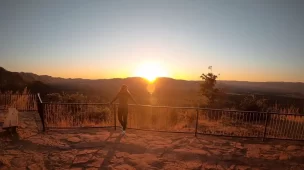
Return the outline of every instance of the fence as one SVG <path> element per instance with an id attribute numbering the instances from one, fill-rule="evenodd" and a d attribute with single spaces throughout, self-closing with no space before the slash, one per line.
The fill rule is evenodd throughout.
<path id="1" fill-rule="evenodd" d="M 115 121 L 114 116 L 114 111 L 105 104 L 101 104 L 87 103 L 80 104 L 58 103 L 57 104 L 51 103 L 43 103 L 42 107 L 43 109 L 43 114 L 45 122 L 45 126 L 48 128 L 63 128 L 86 127 L 114 127 Z"/>
<path id="2" fill-rule="evenodd" d="M 15 94 L 0 94 L 0 109 L 2 110 L 6 110 L 10 107 L 14 107 L 15 108 L 19 111 L 37 111 L 36 96 L 37 95 L 31 94 L 19 94 L 21 95 Z"/>
<path id="3" fill-rule="evenodd" d="M 222 110 L 200 109 L 198 116 L 198 124 L 197 133 L 202 134 L 206 134 L 224 136 L 248 137 L 259 138 L 270 138 L 279 139 L 300 140 L 304 140 L 304 116 L 297 114 L 283 114 L 277 113 L 255 112 L 232 111 L 226 110 Z"/>
<path id="4" fill-rule="evenodd" d="M 188 107 L 171 107 L 161 106 L 139 105 L 129 105 L 128 124 L 128 128 L 135 129 L 159 131 L 182 133 L 188 133 L 223 136 L 239 137 L 266 138 L 297 140 L 304 140 L 304 116 L 297 114 L 284 114 L 274 113 L 252 112 L 224 110 Z M 40 99 L 38 110 L 43 121 L 43 125 L 47 128 L 66 128 L 89 127 L 115 127 L 119 126 L 119 118 L 116 114 L 118 110 L 116 104 L 110 107 L 106 104 L 100 103 L 43 103 Z"/>

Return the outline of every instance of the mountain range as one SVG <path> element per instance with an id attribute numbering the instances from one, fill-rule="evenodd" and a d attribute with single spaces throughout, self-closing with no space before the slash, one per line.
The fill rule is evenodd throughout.
<path id="1" fill-rule="evenodd" d="M 149 82 L 142 78 L 136 77 L 124 78 L 102 79 L 95 80 L 75 78 L 73 79 L 59 78 L 46 75 L 38 75 L 33 73 L 17 72 L 12 72 L 0 67 L 0 90 L 5 91 L 10 90 L 15 91 L 24 89 L 26 86 L 33 94 L 38 92 L 43 93 L 62 92 L 60 91 L 69 92 L 79 92 L 89 94 L 96 94 L 108 97 L 115 95 L 119 88 L 123 84 L 127 84 L 132 92 L 133 91 L 136 96 L 146 96 L 151 94 L 147 90 Z M 229 81 L 219 80 L 216 85 L 229 94 L 252 94 L 286 96 L 300 98 L 304 98 L 304 83 L 298 82 L 258 82 L 236 81 Z M 178 80 L 170 78 L 157 78 L 153 84 L 155 87 L 154 93 L 158 95 L 169 95 L 173 97 L 177 97 L 181 95 L 188 94 L 190 96 L 199 94 L 199 87 L 200 81 L 196 81 Z"/>

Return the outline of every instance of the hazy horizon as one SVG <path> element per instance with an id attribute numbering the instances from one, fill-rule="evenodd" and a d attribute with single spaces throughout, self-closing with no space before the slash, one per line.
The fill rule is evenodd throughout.
<path id="1" fill-rule="evenodd" d="M 101 79 L 136 77 L 140 75 L 152 78 L 158 76 L 186 80 L 200 80 L 200 75 L 209 71 L 207 66 L 213 66 L 213 72 L 220 75 L 219 80 L 261 82 L 304 82 L 303 70 L 304 62 L 304 3 L 300 1 L 241 1 L 237 0 L 227 1 L 220 0 L 216 1 L 207 0 L 203 1 L 163 0 L 147 1 L 132 0 L 128 1 L 56 1 L 12 1 L 0 1 L 0 52 L 1 66 L 9 71 L 18 72 L 30 72 L 35 74 L 66 78 Z M 149 66 L 149 71 L 144 69 Z"/>
<path id="2" fill-rule="evenodd" d="M 145 79 L 145 77 L 132 76 L 126 77 L 120 77 L 104 78 L 97 78 L 93 79 L 78 77 L 70 78 L 72 77 L 60 77 L 49 75 L 47 75 L 37 74 L 33 72 L 29 72 L 19 71 L 21 72 L 9 70 L 5 69 L 10 72 L 26 73 L 30 73 L 35 74 L 39 76 L 49 76 L 55 78 L 71 79 L 75 79 L 92 80 L 103 80 L 118 79 L 135 78 L 141 78 Z M 220 79 L 217 81 L 230 81 L 245 82 L 260 83 L 258 82 L 265 83 L 277 82 L 288 83 L 304 83 L 304 82 L 296 82 L 280 81 L 254 81 L 238 80 L 226 80 Z M 195 80 L 191 80 L 183 79 L 168 77 L 156 77 L 159 78 L 170 78 L 175 80 L 192 81 L 201 81 L 201 79 Z"/>

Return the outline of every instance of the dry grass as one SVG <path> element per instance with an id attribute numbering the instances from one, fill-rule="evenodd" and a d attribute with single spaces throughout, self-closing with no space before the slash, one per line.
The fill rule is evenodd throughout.
<path id="1" fill-rule="evenodd" d="M 45 104 L 44 107 L 44 111 L 46 126 L 49 127 L 84 127 L 89 126 L 94 127 L 113 126 L 114 118 L 112 113 L 111 115 L 111 109 L 107 107 L 104 105 L 75 105 L 49 104 Z"/>
<path id="2" fill-rule="evenodd" d="M 5 108 L 6 109 L 11 107 L 16 108 L 21 111 L 28 110 L 37 110 L 36 97 L 36 95 L 32 94 L 30 94 L 26 87 L 21 94 L 17 93 L 14 94 L 10 92 L 0 94 L 0 105 L 3 105 Z"/>
<path id="3" fill-rule="evenodd" d="M 300 109 L 293 106 L 287 107 L 288 108 L 284 107 L 286 108 L 279 107 L 276 103 L 274 106 L 270 107 L 269 108 L 270 111 L 273 112 L 281 113 L 285 114 L 292 113 L 296 114 L 300 114 Z"/>

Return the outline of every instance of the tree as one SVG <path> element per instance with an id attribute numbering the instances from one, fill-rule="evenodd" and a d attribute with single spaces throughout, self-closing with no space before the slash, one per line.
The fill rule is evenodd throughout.
<path id="1" fill-rule="evenodd" d="M 208 100 L 208 105 L 211 106 L 213 105 L 219 93 L 219 89 L 215 87 L 216 83 L 216 78 L 217 80 L 218 76 L 213 74 L 214 73 L 210 72 L 207 74 L 202 74 L 200 77 L 202 78 L 203 82 L 201 83 L 200 90 L 203 96 L 205 96 Z M 209 69 L 211 68 L 210 66 Z"/>

